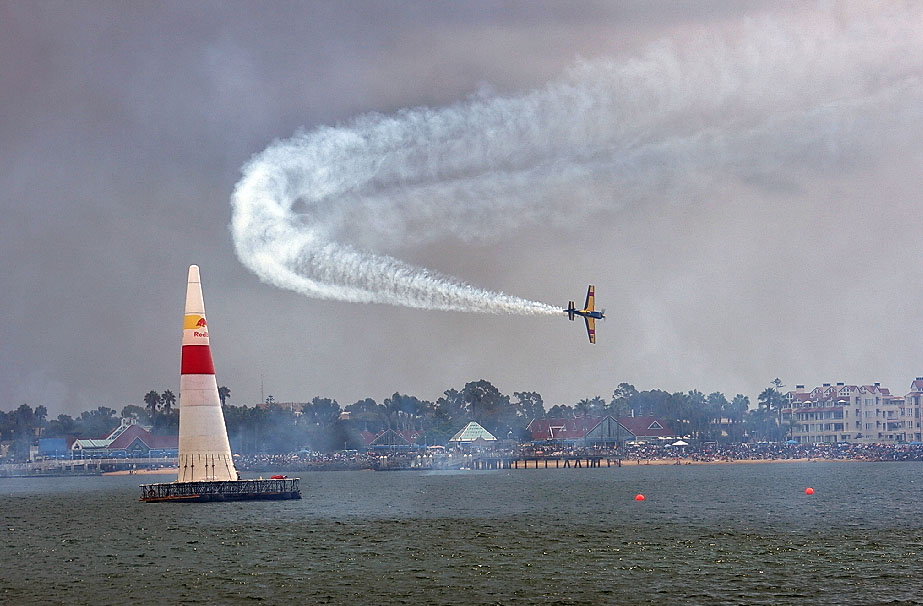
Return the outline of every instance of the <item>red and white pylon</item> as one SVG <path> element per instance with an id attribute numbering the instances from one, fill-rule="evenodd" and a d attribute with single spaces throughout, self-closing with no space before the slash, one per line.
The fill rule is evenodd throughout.
<path id="1" fill-rule="evenodd" d="M 198 265 L 190 265 L 188 275 L 182 343 L 182 356 L 181 361 L 178 478 L 178 482 L 238 480 L 238 475 L 234 465 L 220 401 L 212 356 L 210 350 L 208 326 L 206 319 Z"/>

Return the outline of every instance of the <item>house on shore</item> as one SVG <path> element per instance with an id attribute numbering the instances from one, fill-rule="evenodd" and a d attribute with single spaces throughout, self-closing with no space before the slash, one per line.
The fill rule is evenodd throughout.
<path id="1" fill-rule="evenodd" d="M 76 439 L 71 442 L 68 449 L 72 458 L 85 458 L 89 457 L 106 458 L 167 457 L 176 457 L 178 452 L 178 435 L 155 435 L 141 425 L 123 420 L 122 424 L 104 438 L 96 439 Z"/>
<path id="2" fill-rule="evenodd" d="M 644 442 L 663 443 L 677 438 L 674 432 L 661 420 L 653 416 L 623 417 L 617 419 L 612 416 L 590 416 L 571 418 L 555 418 L 534 419 L 527 428 L 534 443 L 572 447 L 600 447 L 609 448 L 631 442 L 635 443 Z"/>
<path id="3" fill-rule="evenodd" d="M 422 449 L 424 447 L 417 444 L 423 433 L 417 430 L 401 430 L 387 429 L 377 434 L 366 431 L 359 432 L 367 450 L 375 450 L 396 451 Z"/>

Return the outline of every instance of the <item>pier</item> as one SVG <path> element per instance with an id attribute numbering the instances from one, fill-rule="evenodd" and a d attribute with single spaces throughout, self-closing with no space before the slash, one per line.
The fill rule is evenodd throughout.
<path id="1" fill-rule="evenodd" d="M 514 457 L 492 456 L 475 456 L 468 463 L 468 468 L 478 470 L 503 469 L 535 469 L 582 468 L 621 467 L 622 463 L 621 459 L 599 455 L 562 455 L 560 456 L 526 456 Z"/>
<path id="2" fill-rule="evenodd" d="M 174 473 L 177 465 L 177 457 L 160 457 L 130 458 L 105 458 L 53 459 L 23 463 L 8 464 L 0 465 L 0 477 L 24 477 L 47 476 L 80 475 L 99 475 L 105 472 L 125 470 L 140 470 L 164 468 L 164 473 Z"/>

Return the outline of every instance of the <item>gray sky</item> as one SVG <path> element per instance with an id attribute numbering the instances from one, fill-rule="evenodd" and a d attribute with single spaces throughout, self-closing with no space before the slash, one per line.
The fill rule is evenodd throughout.
<path id="1" fill-rule="evenodd" d="M 789 386 L 833 381 L 880 382 L 901 394 L 923 369 L 920 261 L 923 256 L 923 34 L 919 4 L 711 2 L 528 2 L 80 3 L 0 1 L 0 407 L 45 404 L 53 414 L 140 403 L 148 390 L 177 389 L 186 267 L 200 264 L 218 381 L 232 390 L 232 403 L 255 404 L 263 393 L 284 402 L 331 396 L 344 406 L 367 396 L 379 401 L 396 391 L 434 400 L 445 390 L 484 377 L 506 393 L 538 390 L 548 406 L 610 393 L 622 380 L 649 389 L 757 394 L 776 376 Z M 464 149 L 454 154 L 477 174 L 501 175 L 483 198 L 436 180 L 433 207 L 413 185 L 350 184 L 397 217 L 366 217 L 361 194 L 323 201 L 354 221 L 340 236 L 355 248 L 388 255 L 484 289 L 563 306 L 593 283 L 610 319 L 598 326 L 598 345 L 588 345 L 581 324 L 558 317 L 446 312 L 311 298 L 264 283 L 239 261 L 231 233 L 231 196 L 246 161 L 275 141 L 323 127 L 350 128 L 404 118 L 407 108 L 428 107 L 437 117 L 456 107 L 479 141 L 486 127 L 470 118 L 476 105 L 513 108 L 509 123 L 528 126 L 501 138 L 523 180 Z M 592 106 L 566 105 L 571 87 L 592 96 Z M 532 98 L 552 109 L 532 120 L 521 114 Z M 460 233 L 446 209 L 458 209 L 472 233 Z M 446 150 L 423 137 L 420 149 Z"/>

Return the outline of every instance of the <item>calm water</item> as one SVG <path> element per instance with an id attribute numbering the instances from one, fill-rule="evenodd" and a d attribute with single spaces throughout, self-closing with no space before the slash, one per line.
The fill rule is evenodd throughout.
<path id="1" fill-rule="evenodd" d="M 305 474 L 302 478 L 303 501 L 267 503 L 147 504 L 137 503 L 137 483 L 171 479 L 145 476 L 0 480 L 0 604 L 174 604 L 178 603 L 481 604 L 923 604 L 923 463 L 819 463 L 691 466 L 627 466 L 622 468 L 443 472 L 336 472 Z M 639 491 L 648 497 L 643 503 L 633 499 Z"/>

